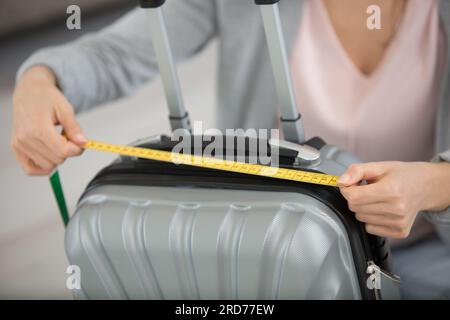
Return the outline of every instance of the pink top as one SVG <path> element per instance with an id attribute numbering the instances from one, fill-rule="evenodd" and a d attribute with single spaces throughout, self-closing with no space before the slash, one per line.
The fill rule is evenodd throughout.
<path id="1" fill-rule="evenodd" d="M 389 46 L 375 72 L 368 76 L 364 75 L 353 63 L 342 46 L 334 30 L 322 1 L 305 1 L 304 15 L 298 38 L 292 52 L 291 62 L 294 85 L 297 95 L 299 108 L 303 118 L 307 137 L 320 136 L 328 143 L 339 146 L 352 152 L 364 161 L 381 161 L 388 160 L 411 161 L 429 161 L 434 153 L 435 118 L 442 72 L 445 65 L 445 35 L 440 25 L 437 0 L 409 0 L 406 9 L 395 36 Z"/>

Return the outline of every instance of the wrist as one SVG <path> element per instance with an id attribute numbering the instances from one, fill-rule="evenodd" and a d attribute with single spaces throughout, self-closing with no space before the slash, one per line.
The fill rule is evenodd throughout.
<path id="1" fill-rule="evenodd" d="M 428 163 L 427 166 L 426 172 L 424 172 L 424 176 L 425 180 L 424 189 L 426 196 L 425 204 L 423 210 L 439 212 L 444 210 L 450 206 L 450 163 L 444 162 L 439 163 Z"/>

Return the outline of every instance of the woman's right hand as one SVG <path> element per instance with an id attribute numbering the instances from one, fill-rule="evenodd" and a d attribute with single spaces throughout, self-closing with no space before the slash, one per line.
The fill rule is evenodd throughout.
<path id="1" fill-rule="evenodd" d="M 66 158 L 82 154 L 82 147 L 87 141 L 75 117 L 73 108 L 56 85 L 56 80 L 52 71 L 44 66 L 34 66 L 27 70 L 22 76 L 16 86 L 13 97 L 13 124 L 11 142 L 12 148 L 20 164 L 28 175 L 49 175 L 57 165 L 62 164 Z M 56 125 L 62 125 L 66 138 L 57 130 Z"/>

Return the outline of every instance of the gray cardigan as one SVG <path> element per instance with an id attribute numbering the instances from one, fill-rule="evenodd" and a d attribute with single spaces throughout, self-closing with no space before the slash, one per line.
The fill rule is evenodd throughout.
<path id="1" fill-rule="evenodd" d="M 170 38 L 175 58 L 178 62 L 188 59 L 200 51 L 215 37 L 219 38 L 220 48 L 218 82 L 218 104 L 217 121 L 220 129 L 231 128 L 272 128 L 275 122 L 277 102 L 274 83 L 261 19 L 259 13 L 252 0 L 168 0 L 164 8 Z M 143 83 L 156 77 L 158 70 L 154 52 L 148 30 L 149 26 L 147 17 L 142 9 L 135 9 L 112 25 L 98 32 L 82 37 L 76 41 L 64 45 L 42 49 L 31 56 L 21 67 L 18 73 L 18 77 L 31 65 L 44 64 L 51 68 L 56 75 L 59 86 L 78 112 L 131 93 Z M 443 80 L 439 108 L 437 113 L 436 146 L 439 153 L 433 161 L 450 161 L 450 98 L 449 63 L 447 63 L 447 71 Z M 283 0 L 279 4 L 287 46 L 291 49 L 299 27 L 301 16 L 303 0 Z M 437 226 L 440 234 L 450 245 L 450 209 L 440 213 L 426 214 Z M 441 19 L 447 32 L 447 43 L 450 44 L 450 0 L 440 0 Z"/>

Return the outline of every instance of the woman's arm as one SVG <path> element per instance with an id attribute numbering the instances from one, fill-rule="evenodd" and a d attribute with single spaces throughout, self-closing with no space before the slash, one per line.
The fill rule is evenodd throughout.
<path id="1" fill-rule="evenodd" d="M 140 85 L 156 76 L 158 72 L 157 63 L 150 36 L 148 18 L 144 9 L 137 8 L 126 15 L 110 26 L 98 32 L 84 36 L 73 42 L 64 45 L 42 49 L 34 54 L 21 66 L 17 78 L 20 79 L 25 70 L 34 65 L 44 65 L 51 69 L 55 76 L 59 87 L 67 99 L 74 107 L 76 111 L 86 109 L 130 93 Z M 215 1 L 193 0 L 188 1 L 180 0 L 167 1 L 163 8 L 166 19 L 169 36 L 175 59 L 181 61 L 192 56 L 205 46 L 216 33 L 216 22 Z"/>
<path id="2" fill-rule="evenodd" d="M 347 199 L 350 209 L 355 213 L 358 220 L 365 223 L 368 232 L 380 236 L 395 238 L 405 238 L 409 235 L 411 228 L 418 213 L 423 211 L 427 212 L 431 219 L 439 224 L 445 221 L 437 219 L 438 215 L 449 215 L 447 223 L 450 223 L 450 211 L 446 212 L 450 206 L 450 163 L 445 162 L 437 163 L 415 162 L 411 163 L 401 162 L 379 162 L 352 165 L 345 174 L 340 177 L 339 183 L 342 194 Z M 367 180 L 367 184 L 363 185 L 358 184 L 363 180 Z M 436 215 L 436 219 L 432 216 Z"/>
<path id="3" fill-rule="evenodd" d="M 136 9 L 109 27 L 99 32 L 85 36 L 74 42 L 64 45 L 40 50 L 29 58 L 19 70 L 13 101 L 13 127 L 11 139 L 11 146 L 24 171 L 29 175 L 47 175 L 67 158 L 82 153 L 81 147 L 86 140 L 75 117 L 74 111 L 79 111 L 119 97 L 129 93 L 141 84 L 155 76 L 158 70 L 149 30 L 148 18 L 144 9 Z M 200 50 L 216 32 L 215 1 L 193 0 L 171 0 L 164 7 L 172 48 L 177 61 L 188 58 Z M 55 125 L 62 125 L 68 140 L 55 130 Z"/>

